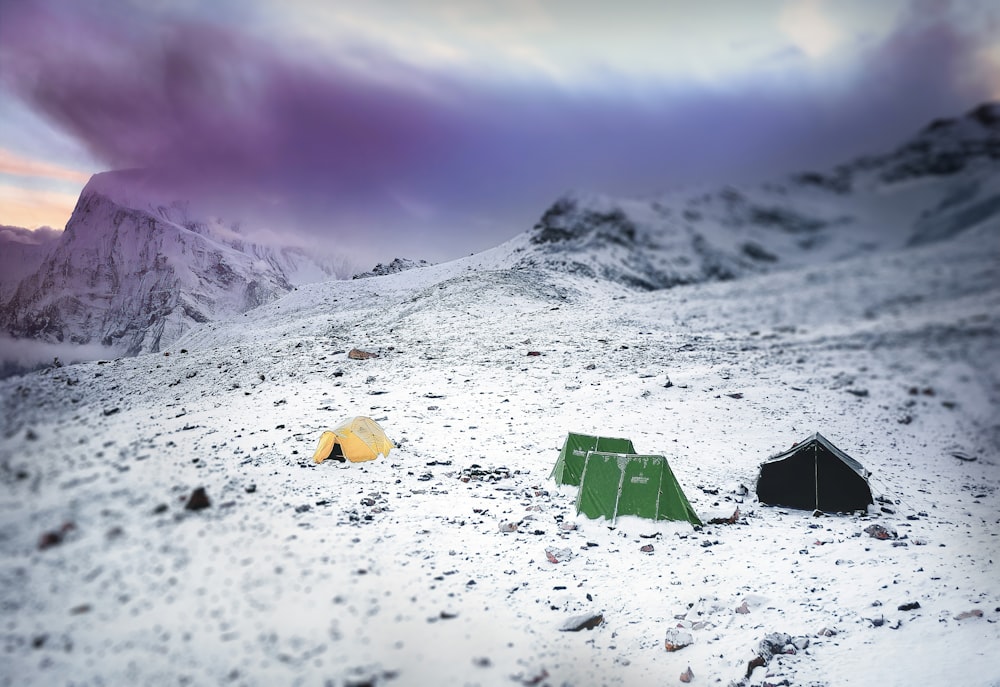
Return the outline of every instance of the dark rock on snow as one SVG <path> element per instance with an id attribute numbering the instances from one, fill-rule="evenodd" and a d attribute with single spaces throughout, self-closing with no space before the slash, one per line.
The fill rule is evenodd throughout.
<path id="1" fill-rule="evenodd" d="M 203 486 L 193 490 L 185 506 L 185 509 L 193 511 L 199 511 L 210 507 L 211 503 Z"/>
<path id="2" fill-rule="evenodd" d="M 603 614 L 597 613 L 595 614 L 585 614 L 571 617 L 561 626 L 560 631 L 569 632 L 577 632 L 585 629 L 590 630 L 595 628 L 603 624 L 604 620 Z"/>
<path id="3" fill-rule="evenodd" d="M 755 657 L 749 661 L 746 676 L 749 679 L 755 668 L 762 666 L 766 666 L 774 655 L 785 652 L 785 647 L 791 643 L 791 637 L 783 633 L 770 633 L 761 640 L 758 646 Z"/>
<path id="4" fill-rule="evenodd" d="M 38 550 L 44 550 L 62 544 L 69 533 L 77 528 L 72 522 L 65 522 L 58 529 L 47 531 L 40 536 L 38 543 Z"/>

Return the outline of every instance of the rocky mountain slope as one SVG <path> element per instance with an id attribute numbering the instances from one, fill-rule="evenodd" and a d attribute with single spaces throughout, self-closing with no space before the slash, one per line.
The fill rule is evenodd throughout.
<path id="1" fill-rule="evenodd" d="M 49 251 L 58 241 L 62 233 L 52 229 L 30 230 L 24 228 L 9 226 L 0 226 L 0 304 L 6 303 L 13 295 L 21 280 L 35 273 L 41 265 Z"/>
<path id="2" fill-rule="evenodd" d="M 22 279 L 0 308 L 0 327 L 11 336 L 50 342 L 99 343 L 123 354 L 157 351 L 197 324 L 241 313 L 288 292 L 295 284 L 336 277 L 333 267 L 299 248 L 275 248 L 248 242 L 235 227 L 190 217 L 184 203 L 162 205 L 119 193 L 125 173 L 97 174 L 85 187 L 65 231 L 34 273 Z"/>
<path id="3" fill-rule="evenodd" d="M 697 282 L 729 279 L 751 274 L 841 259 L 870 252 L 938 241 L 986 224 L 1000 227 L 1000 104 L 983 104 L 957 119 L 937 120 L 890 153 L 858 159 L 825 172 L 803 172 L 764 184 L 678 191 L 647 201 L 570 194 L 552 205 L 529 234 L 529 245 L 517 247 L 516 265 L 544 266 L 618 282 L 633 288 L 650 290 Z"/>

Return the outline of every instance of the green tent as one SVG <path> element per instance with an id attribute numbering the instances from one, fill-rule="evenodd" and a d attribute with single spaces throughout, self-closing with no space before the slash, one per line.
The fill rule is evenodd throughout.
<path id="1" fill-rule="evenodd" d="M 585 460 L 589 452 L 594 451 L 631 454 L 636 453 L 631 440 L 623 438 L 611 438 L 569 433 L 563 445 L 562 449 L 550 475 L 558 484 L 566 484 L 574 486 L 580 485 Z"/>
<path id="2" fill-rule="evenodd" d="M 665 457 L 661 455 L 639 455 L 592 451 L 585 457 L 576 504 L 577 511 L 591 518 L 603 517 L 613 521 L 620 515 L 633 515 L 654 520 L 685 520 L 698 525 L 702 524 L 677 482 Z"/>

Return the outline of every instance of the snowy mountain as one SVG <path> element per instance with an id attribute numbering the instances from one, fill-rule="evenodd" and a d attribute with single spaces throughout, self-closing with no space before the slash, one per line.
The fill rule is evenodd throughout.
<path id="1" fill-rule="evenodd" d="M 763 184 L 675 192 L 649 201 L 570 194 L 550 206 L 530 234 L 529 246 L 519 248 L 516 265 L 545 266 L 649 290 L 690 283 L 737 278 L 745 275 L 841 259 L 870 252 L 938 241 L 985 224 L 1000 224 L 1000 104 L 983 104 L 958 119 L 936 120 L 912 139 L 886 155 L 857 159 L 825 173 L 805 172 Z"/>
<path id="2" fill-rule="evenodd" d="M 531 230 L 467 262 L 492 269 L 551 269 L 616 283 L 630 289 L 651 290 L 792 268 L 944 239 L 984 224 L 997 224 L 1000 211 L 1000 105 L 985 104 L 957 119 L 935 121 L 912 139 L 888 154 L 857 159 L 826 172 L 802 172 L 771 183 L 673 192 L 654 199 L 626 199 L 576 194 L 557 199 Z M 332 265 L 299 248 L 272 248 L 248 242 L 235 227 L 190 217 L 185 203 L 155 203 L 127 183 L 126 172 L 96 175 L 84 190 L 64 234 L 34 273 L 17 280 L 5 276 L 0 293 L 0 328 L 13 337 L 53 342 L 98 343 L 128 354 L 160 350 L 197 325 L 242 313 L 288 292 L 293 286 L 338 276 Z M 371 277 L 426 267 L 426 263 L 399 259 L 355 277 Z M 43 253 L 37 250 L 8 274 L 22 276 Z M 5 260 L 28 250 L 19 245 Z"/>
<path id="3" fill-rule="evenodd" d="M 127 354 L 160 350 L 196 324 L 239 314 L 288 292 L 297 284 L 336 276 L 331 265 L 298 248 L 274 248 L 252 243 L 241 236 L 237 227 L 191 218 L 184 203 L 154 204 L 142 196 L 128 192 L 128 171 L 98 174 L 86 185 L 62 236 L 34 273 L 22 279 L 0 308 L 0 326 L 12 336 L 49 342 L 98 343 Z"/>
<path id="4" fill-rule="evenodd" d="M 10 226 L 0 226 L 0 305 L 8 301 L 13 295 L 21 280 L 37 271 L 49 251 L 61 236 L 61 232 L 47 228 L 32 230 Z"/>

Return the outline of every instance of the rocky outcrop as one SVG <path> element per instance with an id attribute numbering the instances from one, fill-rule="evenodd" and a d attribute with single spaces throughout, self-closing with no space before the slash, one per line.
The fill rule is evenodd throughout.
<path id="1" fill-rule="evenodd" d="M 401 272 L 416 268 L 426 267 L 431 264 L 424 260 L 415 261 L 408 259 L 397 257 L 387 264 L 379 263 L 371 270 L 353 275 L 352 279 L 360 279 L 387 275 Z"/>

